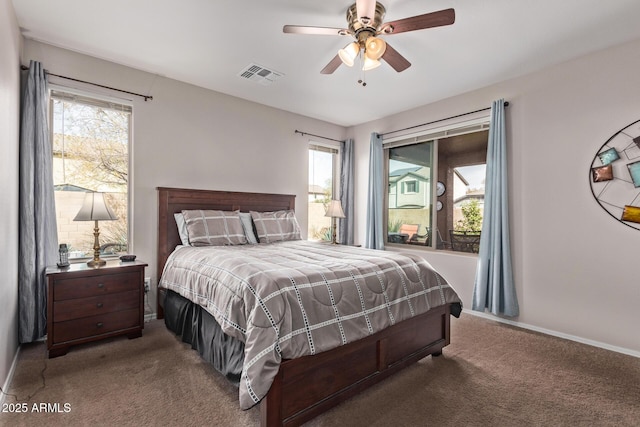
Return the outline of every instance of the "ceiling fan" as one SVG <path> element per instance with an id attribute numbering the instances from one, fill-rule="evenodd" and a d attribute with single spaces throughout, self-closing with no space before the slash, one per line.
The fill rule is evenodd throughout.
<path id="1" fill-rule="evenodd" d="M 455 9 L 447 9 L 384 23 L 386 8 L 380 3 L 374 0 L 356 0 L 356 3 L 349 7 L 346 16 L 348 28 L 336 28 L 290 25 L 283 26 L 283 32 L 293 34 L 353 36 L 355 40 L 339 51 L 337 55 L 321 70 L 321 74 L 331 74 L 343 63 L 348 66 L 353 66 L 358 56 L 362 54 L 362 69 L 366 71 L 378 67 L 381 58 L 399 73 L 410 67 L 411 63 L 382 39 L 378 35 L 389 35 L 441 26 L 450 25 L 455 22 Z"/>

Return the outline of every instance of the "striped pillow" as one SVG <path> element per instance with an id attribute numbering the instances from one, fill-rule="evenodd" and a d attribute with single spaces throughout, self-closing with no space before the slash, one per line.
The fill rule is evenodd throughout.
<path id="1" fill-rule="evenodd" d="M 258 212 L 250 211 L 257 232 L 260 243 L 271 243 L 279 241 L 297 240 L 301 239 L 299 226 L 293 210 L 282 210 L 284 211 L 266 212 Z"/>
<path id="2" fill-rule="evenodd" d="M 214 246 L 229 245 L 246 244 L 247 242 L 238 212 L 232 212 L 213 210 L 183 210 L 182 212 L 186 223 L 190 244 L 193 246 Z"/>

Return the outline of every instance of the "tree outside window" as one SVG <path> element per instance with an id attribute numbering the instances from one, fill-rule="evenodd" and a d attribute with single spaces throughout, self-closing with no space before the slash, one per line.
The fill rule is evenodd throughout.
<path id="1" fill-rule="evenodd" d="M 463 231 L 477 233 L 481 231 L 483 218 L 478 199 L 473 199 L 464 202 L 461 206 L 462 219 L 458 220 L 455 226 L 455 231 Z"/>

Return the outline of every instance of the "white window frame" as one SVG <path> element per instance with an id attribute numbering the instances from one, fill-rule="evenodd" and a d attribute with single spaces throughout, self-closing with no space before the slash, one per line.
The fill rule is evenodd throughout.
<path id="1" fill-rule="evenodd" d="M 134 213 L 133 209 L 134 203 L 134 181 L 133 164 L 134 142 L 133 138 L 134 118 L 134 105 L 133 100 L 110 96 L 103 94 L 62 85 L 51 83 L 48 86 L 48 94 L 51 99 L 53 92 L 60 92 L 85 98 L 94 99 L 100 102 L 118 104 L 130 108 L 130 115 L 127 153 L 128 157 L 127 204 L 127 244 L 129 253 L 135 253 L 134 242 Z M 53 138 L 53 111 L 48 111 L 50 128 L 49 132 L 50 138 Z M 47 104 L 51 106 L 51 101 Z"/>
<path id="2" fill-rule="evenodd" d="M 404 189 L 403 194 L 418 194 L 419 184 L 418 180 L 414 179 L 412 180 L 408 180 L 403 182 L 403 186 L 405 190 Z M 413 191 L 409 189 L 409 184 L 412 184 L 414 187 Z"/>
<path id="3" fill-rule="evenodd" d="M 339 197 L 340 185 L 340 180 L 341 172 L 340 168 L 341 164 L 341 147 L 339 143 L 333 144 L 315 141 L 316 140 L 309 140 L 308 145 L 308 151 L 316 147 L 320 149 L 317 151 L 324 151 L 331 152 L 334 154 L 332 167 L 333 171 L 332 182 L 332 198 Z"/>
<path id="4" fill-rule="evenodd" d="M 312 149 L 316 149 L 319 151 L 329 152 L 333 154 L 332 165 L 332 199 L 339 199 L 341 170 L 341 144 L 339 143 L 320 142 L 312 139 L 308 140 L 307 153 Z M 339 234 L 339 222 L 336 220 L 336 230 Z M 309 217 L 307 215 L 307 222 L 309 221 Z M 310 235 L 306 237 L 309 239 Z"/>

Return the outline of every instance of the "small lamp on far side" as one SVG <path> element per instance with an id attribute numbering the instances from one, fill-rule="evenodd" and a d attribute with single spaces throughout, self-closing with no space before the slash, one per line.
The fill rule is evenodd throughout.
<path id="1" fill-rule="evenodd" d="M 118 218 L 107 205 L 104 199 L 104 194 L 97 192 L 89 192 L 86 195 L 82 206 L 75 218 L 74 221 L 95 221 L 94 234 L 94 256 L 92 260 L 86 263 L 91 267 L 99 267 L 107 263 L 99 257 L 100 253 L 99 230 L 98 221 L 111 220 L 115 220 Z"/>
<path id="2" fill-rule="evenodd" d="M 332 244 L 337 244 L 336 237 L 336 227 L 335 218 L 345 218 L 344 212 L 341 204 L 340 200 L 331 200 L 325 215 L 327 217 L 331 217 L 332 225 Z"/>

